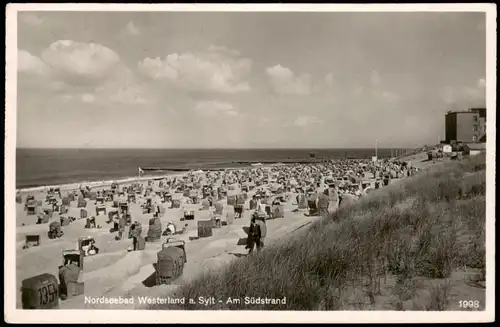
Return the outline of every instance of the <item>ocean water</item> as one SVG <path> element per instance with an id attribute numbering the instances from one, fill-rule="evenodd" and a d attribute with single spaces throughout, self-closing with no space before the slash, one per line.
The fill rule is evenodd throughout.
<path id="1" fill-rule="evenodd" d="M 369 158 L 375 154 L 375 149 L 230 149 L 84 149 L 16 149 L 16 189 L 52 185 L 58 185 L 81 182 L 108 180 L 119 180 L 138 176 L 138 167 L 148 167 L 165 168 L 165 171 L 156 173 L 167 174 L 169 169 L 180 170 L 238 167 L 250 162 L 273 162 L 308 161 L 311 152 L 315 152 L 317 158 L 333 159 L 348 158 Z M 392 149 L 378 149 L 378 157 L 387 157 L 391 155 Z M 146 171 L 143 176 L 154 175 L 154 172 Z"/>

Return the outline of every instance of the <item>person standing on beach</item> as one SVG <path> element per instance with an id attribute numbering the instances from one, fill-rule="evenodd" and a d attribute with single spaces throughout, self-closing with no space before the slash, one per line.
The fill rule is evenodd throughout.
<path id="1" fill-rule="evenodd" d="M 266 204 L 262 203 L 262 199 L 261 197 L 257 197 L 257 212 L 264 213 L 266 213 Z"/>
<path id="2" fill-rule="evenodd" d="M 252 217 L 248 235 L 248 240 L 247 247 L 249 251 L 248 253 L 251 254 L 255 246 L 257 247 L 257 251 L 260 251 L 264 246 L 264 239 L 266 235 L 266 227 L 265 223 L 264 218 L 258 217 L 259 215 L 258 213 L 254 213 Z"/>
<path id="3" fill-rule="evenodd" d="M 328 212 L 331 213 L 335 212 L 338 209 L 339 205 L 339 195 L 335 184 L 333 184 L 329 186 L 328 193 L 329 200 L 328 207 Z"/>
<path id="4" fill-rule="evenodd" d="M 325 215 L 326 217 L 329 212 L 328 213 L 329 200 L 328 193 L 328 189 L 325 189 L 324 191 L 319 194 L 318 201 L 318 205 L 319 215 L 324 217 Z"/>
<path id="5" fill-rule="evenodd" d="M 127 212 L 122 213 L 124 214 L 118 216 L 118 235 L 117 237 L 120 241 L 122 238 L 123 232 L 125 231 L 125 227 L 127 222 Z"/>

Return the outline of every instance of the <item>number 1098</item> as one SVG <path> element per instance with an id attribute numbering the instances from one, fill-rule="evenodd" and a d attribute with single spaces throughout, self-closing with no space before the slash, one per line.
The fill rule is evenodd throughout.
<path id="1" fill-rule="evenodd" d="M 459 301 L 459 304 L 460 308 L 477 309 L 480 307 L 480 302 L 476 300 L 461 300 L 463 301 Z"/>

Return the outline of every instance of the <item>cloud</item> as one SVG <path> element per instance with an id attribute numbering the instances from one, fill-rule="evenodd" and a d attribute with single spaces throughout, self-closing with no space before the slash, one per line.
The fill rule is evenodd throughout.
<path id="1" fill-rule="evenodd" d="M 301 74 L 300 76 L 296 76 L 289 68 L 284 67 L 280 65 L 275 65 L 277 66 L 270 67 L 266 69 L 266 73 L 274 90 L 277 94 L 286 95 L 309 95 L 312 89 L 310 76 L 307 74 Z"/>
<path id="2" fill-rule="evenodd" d="M 159 58 L 152 59 L 150 58 L 146 58 L 141 62 L 139 64 L 139 70 L 150 77 L 157 80 L 164 79 L 168 79 L 173 81 L 177 79 L 179 74 L 177 70 L 169 65 L 168 63 L 164 64 L 164 62 Z M 168 55 L 165 61 L 169 60 Z"/>
<path id="3" fill-rule="evenodd" d="M 81 93 L 80 89 L 67 85 L 61 89 L 59 98 L 64 101 L 77 101 L 85 103 L 93 103 L 103 105 L 113 104 L 128 105 L 143 105 L 153 103 L 153 98 L 146 88 L 142 85 L 136 82 L 135 78 L 132 77 L 124 79 L 120 79 L 119 76 L 124 76 L 123 72 L 109 79 L 103 84 L 90 88 L 84 88 L 84 93 Z M 124 68 L 124 72 L 127 72 L 126 68 Z"/>
<path id="4" fill-rule="evenodd" d="M 201 101 L 197 103 L 195 107 L 195 111 L 202 115 L 209 116 L 222 115 L 224 114 L 232 116 L 237 116 L 238 114 L 233 105 L 229 103 L 214 100 L 210 101 Z"/>
<path id="5" fill-rule="evenodd" d="M 32 74 L 39 75 L 46 75 L 49 71 L 49 67 L 39 58 L 31 54 L 27 51 L 23 50 L 18 50 L 18 71 L 22 73 Z"/>
<path id="6" fill-rule="evenodd" d="M 38 57 L 24 50 L 18 50 L 18 60 L 17 64 L 18 76 L 18 90 L 24 90 L 30 94 L 30 96 L 34 97 L 47 92 L 58 92 L 60 88 L 61 84 L 57 83 L 52 79 L 51 68 L 47 65 Z"/>
<path id="7" fill-rule="evenodd" d="M 241 58 L 236 50 L 232 50 L 222 47 L 211 46 L 206 52 L 196 54 L 189 52 L 179 54 L 175 53 L 167 55 L 163 60 L 159 58 L 146 58 L 138 64 L 139 70 L 144 74 L 155 80 L 162 81 L 166 81 L 176 86 L 192 91 L 203 91 L 225 93 L 231 93 L 246 92 L 250 90 L 250 86 L 245 79 L 250 73 L 252 65 L 252 60 L 245 58 Z"/>
<path id="8" fill-rule="evenodd" d="M 102 97 L 105 97 L 109 102 L 114 103 L 128 105 L 139 105 L 151 103 L 154 100 L 152 95 L 144 85 L 138 82 L 132 71 L 124 65 L 120 64 L 110 77 L 109 77 L 105 83 L 96 88 L 96 93 Z"/>
<path id="9" fill-rule="evenodd" d="M 120 58 L 117 53 L 110 49 L 99 44 L 78 42 L 69 40 L 60 40 L 53 43 L 46 49 L 42 53 L 42 60 L 51 67 L 54 73 L 69 84 L 76 84 L 97 83 L 107 78 L 120 63 Z"/>
<path id="10" fill-rule="evenodd" d="M 85 43 L 66 40 L 61 40 L 53 43 L 42 52 L 42 59 L 32 55 L 28 51 L 18 50 L 18 72 L 39 76 L 35 79 L 31 78 L 22 78 L 22 86 L 44 91 L 49 96 L 58 93 L 58 98 L 64 101 L 78 101 L 86 103 L 106 104 L 113 103 L 129 105 L 144 104 L 152 102 L 153 98 L 144 85 L 139 83 L 131 70 L 125 66 L 116 52 L 102 45 L 91 43 Z"/>
<path id="11" fill-rule="evenodd" d="M 43 22 L 43 19 L 40 19 L 36 14 L 28 12 L 20 12 L 19 15 L 19 20 L 23 23 L 31 26 L 36 27 L 40 26 Z"/>
<path id="12" fill-rule="evenodd" d="M 133 21 L 130 21 L 126 26 L 127 32 L 131 35 L 140 35 L 141 33 L 139 29 L 134 25 Z"/>

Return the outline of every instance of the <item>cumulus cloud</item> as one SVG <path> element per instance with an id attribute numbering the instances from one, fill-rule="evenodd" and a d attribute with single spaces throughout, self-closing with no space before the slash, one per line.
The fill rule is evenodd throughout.
<path id="1" fill-rule="evenodd" d="M 22 23 L 36 27 L 42 24 L 43 23 L 43 19 L 40 19 L 36 14 L 28 12 L 20 12 L 19 15 L 19 19 Z"/>
<path id="2" fill-rule="evenodd" d="M 42 52 L 42 59 L 32 55 L 28 52 L 23 50 L 18 51 L 18 72 L 41 76 L 36 79 L 23 79 L 23 83 L 31 88 L 35 87 L 46 92 L 59 93 L 58 98 L 64 101 L 80 101 L 86 103 L 92 103 L 145 104 L 150 102 L 152 97 L 148 93 L 145 87 L 139 83 L 130 69 L 125 66 L 116 52 L 100 44 L 78 42 L 67 40 L 61 40 L 53 43 Z"/>
<path id="3" fill-rule="evenodd" d="M 209 116 L 224 115 L 237 116 L 239 112 L 237 112 L 232 104 L 226 102 L 222 102 L 214 100 L 209 101 L 201 101 L 197 103 L 195 107 L 195 111 L 202 115 Z"/>
<path id="4" fill-rule="evenodd" d="M 141 62 L 139 64 L 139 70 L 150 77 L 157 80 L 164 79 L 168 79 L 173 81 L 177 79 L 179 74 L 177 70 L 172 67 L 168 64 L 169 56 L 165 59 L 166 64 L 159 58 L 146 58 Z"/>
<path id="5" fill-rule="evenodd" d="M 204 91 L 226 93 L 230 93 L 245 92 L 250 90 L 250 84 L 245 80 L 251 71 L 252 63 L 250 59 L 240 57 L 239 52 L 223 47 L 211 46 L 206 52 L 194 54 L 190 52 L 179 54 L 175 53 L 167 55 L 164 59 L 156 58 L 146 58 L 138 64 L 139 70 L 144 74 L 153 79 L 167 81 L 172 84 L 192 91 Z"/>
<path id="6" fill-rule="evenodd" d="M 49 71 L 48 66 L 39 58 L 24 50 L 18 50 L 18 71 L 22 73 L 41 75 L 46 75 Z"/>
<path id="7" fill-rule="evenodd" d="M 131 21 L 127 24 L 126 28 L 127 32 L 132 35 L 140 35 L 141 33 L 139 29 L 137 28 L 133 22 L 134 21 Z"/>
<path id="8" fill-rule="evenodd" d="M 275 92 L 282 95 L 309 95 L 312 89 L 310 76 L 307 74 L 302 74 L 298 76 L 293 73 L 289 68 L 284 67 L 280 65 L 275 65 L 277 66 L 270 67 L 266 69 L 266 73 Z"/>
<path id="9" fill-rule="evenodd" d="M 152 97 L 150 93 L 144 85 L 139 83 L 135 77 L 132 71 L 122 64 L 121 63 L 106 82 L 96 88 L 96 93 L 103 97 L 107 97 L 107 100 L 113 103 L 124 104 L 134 104 L 138 105 L 152 103 Z"/>
<path id="10" fill-rule="evenodd" d="M 58 97 L 65 101 L 79 101 L 85 103 L 94 103 L 103 105 L 110 104 L 133 105 L 142 105 L 152 103 L 151 97 L 144 86 L 136 82 L 133 77 L 121 80 L 117 76 L 123 76 L 123 72 L 122 74 L 117 74 L 113 77 L 108 79 L 105 83 L 89 88 L 82 88 L 86 91 L 83 94 L 81 89 L 72 87 L 70 84 L 60 90 L 61 95 Z"/>
<path id="11" fill-rule="evenodd" d="M 51 67 L 54 73 L 67 82 L 75 84 L 88 83 L 94 83 L 106 79 L 120 63 L 120 58 L 116 52 L 100 44 L 79 42 L 68 40 L 60 40 L 51 44 L 47 49 L 42 52 L 42 60 Z"/>

